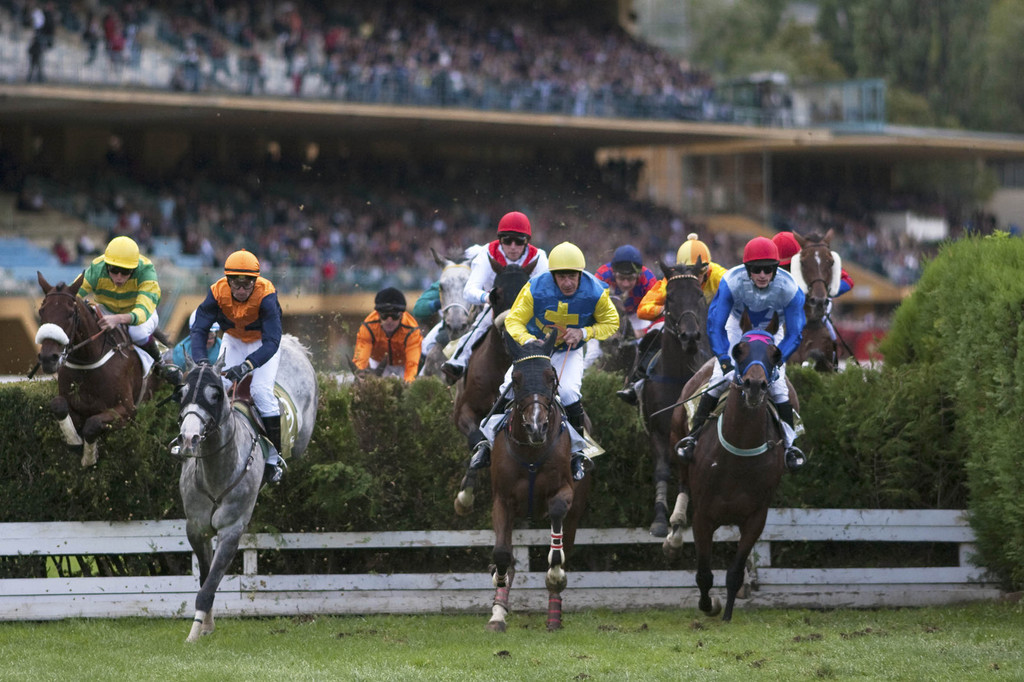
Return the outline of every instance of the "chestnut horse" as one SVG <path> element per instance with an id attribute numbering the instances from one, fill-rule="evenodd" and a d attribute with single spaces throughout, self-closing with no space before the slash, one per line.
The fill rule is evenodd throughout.
<path id="1" fill-rule="evenodd" d="M 810 364 L 818 371 L 831 372 L 837 368 L 837 345 L 826 322 L 831 306 L 831 298 L 838 294 L 841 281 L 841 259 L 828 245 L 834 233 L 830 230 L 823 236 L 814 232 L 804 237 L 794 232 L 794 236 L 802 248 L 792 259 L 791 272 L 797 283 L 806 295 L 805 310 L 806 323 L 802 333 L 801 345 L 788 359 L 786 363 L 795 365 Z"/>
<path id="2" fill-rule="evenodd" d="M 727 598 L 722 620 L 730 621 L 736 598 L 744 584 L 747 560 L 764 527 L 770 503 L 783 474 L 785 441 L 782 426 L 773 409 L 769 396 L 772 370 L 782 358 L 770 331 L 752 330 L 747 332 L 731 351 L 736 370 L 735 377 L 728 388 L 721 413 L 712 415 L 698 437 L 693 460 L 688 466 L 685 476 L 692 494 L 692 530 L 697 559 L 696 581 L 700 592 L 698 608 L 711 617 L 721 611 L 720 599 L 709 594 L 714 581 L 711 566 L 713 533 L 723 525 L 736 525 L 741 533 L 736 552 L 726 574 Z"/>
<path id="3" fill-rule="evenodd" d="M 708 264 L 699 262 L 693 265 L 680 265 L 670 266 L 659 263 L 666 280 L 666 296 L 664 310 L 664 327 L 661 332 L 661 349 L 647 375 L 640 398 L 640 412 L 648 434 L 653 466 L 653 477 L 655 489 L 655 510 L 650 532 L 654 537 L 666 537 L 668 533 L 668 490 L 675 458 L 670 437 L 672 407 L 677 401 L 684 386 L 710 355 L 709 343 L 706 332 L 708 305 L 700 284 Z"/>
<path id="4" fill-rule="evenodd" d="M 547 627 L 551 631 L 562 627 L 561 593 L 567 585 L 565 562 L 567 554 L 573 547 L 579 520 L 585 508 L 592 474 L 577 482 L 572 477 L 570 462 L 572 443 L 564 412 L 557 400 L 557 375 L 549 360 L 557 335 L 552 333 L 543 341 L 534 341 L 520 346 L 510 338 L 509 343 L 513 366 L 512 379 L 513 400 L 511 409 L 495 435 L 491 462 L 492 520 L 495 536 L 493 555 L 492 580 L 496 589 L 488 629 L 503 632 L 506 628 L 505 617 L 509 610 L 509 593 L 515 570 L 512 548 L 512 532 L 516 518 L 531 518 L 536 508 L 545 505 L 551 528 L 551 540 L 545 584 L 549 592 Z"/>
<path id="5" fill-rule="evenodd" d="M 44 295 L 39 314 L 41 323 L 35 339 L 41 347 L 38 357 L 41 369 L 48 374 L 57 373 L 58 396 L 51 401 L 50 409 L 56 419 L 68 445 L 82 453 L 81 466 L 94 466 L 98 457 L 98 438 L 106 429 L 122 427 L 135 416 L 138 405 L 153 394 L 152 375 L 144 372 L 143 364 L 124 328 L 118 328 L 105 331 L 99 327 L 99 312 L 88 305 L 78 292 L 83 282 L 83 275 L 79 275 L 72 284 L 59 283 L 52 287 L 40 272 L 36 275 Z"/>

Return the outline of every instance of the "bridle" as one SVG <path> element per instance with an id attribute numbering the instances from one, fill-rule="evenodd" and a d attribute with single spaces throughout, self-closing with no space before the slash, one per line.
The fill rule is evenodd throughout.
<path id="1" fill-rule="evenodd" d="M 199 374 L 193 387 L 181 395 L 181 402 L 184 406 L 179 413 L 178 423 L 180 427 L 185 418 L 191 415 L 196 416 L 200 423 L 199 446 L 203 443 L 209 436 L 221 430 L 223 423 L 208 410 L 202 407 L 199 402 L 200 390 L 203 385 L 203 373 L 209 371 L 214 373 L 214 381 L 219 381 L 216 371 L 208 365 L 198 367 Z M 191 455 L 177 455 L 182 458 L 202 459 L 219 453 L 232 442 L 235 428 L 233 420 L 228 419 L 231 425 L 231 432 L 227 434 L 221 447 L 211 452 L 200 454 L 201 448 L 196 447 Z M 172 440 L 172 444 L 176 443 L 180 444 L 181 433 Z"/>
<path id="2" fill-rule="evenodd" d="M 669 283 L 678 280 L 695 280 L 700 288 L 700 277 L 694 274 L 688 273 L 680 273 L 669 276 L 666 280 L 666 303 L 663 315 L 667 321 L 663 328 L 681 343 L 682 342 L 679 324 L 688 317 L 692 317 L 694 325 L 698 330 L 701 327 L 700 318 L 695 310 L 689 309 L 683 311 L 678 317 L 668 309 L 667 300 L 668 296 L 667 292 Z"/>
<path id="3" fill-rule="evenodd" d="M 71 299 L 72 312 L 71 317 L 70 333 L 65 331 L 70 343 L 64 345 L 58 359 L 58 365 L 77 370 L 91 370 L 103 366 L 114 354 L 121 347 L 116 345 L 105 353 L 99 360 L 88 364 L 82 364 L 70 361 L 72 354 L 104 335 L 108 331 L 101 328 L 95 333 L 72 346 L 71 343 L 79 332 L 79 327 L 81 323 L 80 306 L 86 306 L 77 295 L 61 290 L 53 289 L 44 296 L 44 300 L 53 296 L 59 296 Z"/>

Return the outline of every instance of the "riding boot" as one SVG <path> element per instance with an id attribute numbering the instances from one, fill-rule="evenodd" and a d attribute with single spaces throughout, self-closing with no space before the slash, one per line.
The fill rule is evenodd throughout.
<path id="1" fill-rule="evenodd" d="M 280 415 L 262 417 L 267 439 L 270 443 L 272 448 L 265 461 L 263 483 L 279 483 L 282 477 L 285 464 L 280 454 L 281 448 L 281 419 Z"/>
<path id="2" fill-rule="evenodd" d="M 639 401 L 639 396 L 642 390 L 646 378 L 640 378 L 625 388 L 616 392 L 617 396 L 628 404 L 636 406 Z"/>
<path id="3" fill-rule="evenodd" d="M 180 369 L 175 365 L 171 363 L 164 363 L 161 351 L 158 344 L 156 337 L 150 336 L 148 340 L 143 344 L 138 346 L 154 359 L 154 373 L 174 388 L 176 389 L 184 384 L 184 380 Z"/>
<path id="4" fill-rule="evenodd" d="M 789 471 L 794 472 L 803 466 L 806 462 L 806 458 L 803 452 L 793 444 L 786 447 L 785 460 L 786 466 Z M 775 405 L 779 418 L 791 428 L 794 428 L 794 411 L 791 403 L 787 401 Z"/>
<path id="5" fill-rule="evenodd" d="M 694 449 L 701 429 L 718 402 L 718 397 L 713 396 L 706 392 L 702 395 L 693 418 L 693 425 L 689 434 L 678 442 L 675 447 L 677 455 L 686 463 L 692 461 Z"/>
<path id="6" fill-rule="evenodd" d="M 490 462 L 491 444 L 480 429 L 478 428 L 469 434 L 469 443 L 472 454 L 468 468 L 475 470 L 490 467 Z M 496 414 L 503 414 L 512 400 L 504 395 L 499 397 L 494 405 L 489 412 L 488 416 Z"/>
<path id="7" fill-rule="evenodd" d="M 566 416 L 571 426 L 583 437 L 585 433 L 585 414 L 581 399 L 565 407 Z M 590 458 L 585 455 L 581 452 L 573 452 L 571 459 L 571 467 L 572 475 L 574 480 L 580 480 L 584 477 L 587 464 L 591 462 Z"/>

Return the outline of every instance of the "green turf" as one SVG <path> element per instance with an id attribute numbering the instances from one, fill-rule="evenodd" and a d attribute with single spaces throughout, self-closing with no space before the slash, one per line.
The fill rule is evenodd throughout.
<path id="1" fill-rule="evenodd" d="M 655 680 L 1024 680 L 1024 604 L 980 603 L 947 608 L 823 611 L 795 610 L 739 610 L 730 624 L 704 618 L 691 609 L 621 613 L 601 610 L 566 614 L 563 631 L 547 633 L 544 614 L 510 614 L 506 634 L 485 632 L 486 615 L 330 617 L 219 619 L 215 633 L 190 646 L 184 642 L 190 621 L 150 619 L 80 620 L 28 623 L 0 623 L 0 680 L 91 679 L 116 680 Z"/>

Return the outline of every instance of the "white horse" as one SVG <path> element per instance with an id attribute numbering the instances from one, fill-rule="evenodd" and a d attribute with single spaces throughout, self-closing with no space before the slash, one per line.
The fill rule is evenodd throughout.
<path id="1" fill-rule="evenodd" d="M 431 247 L 435 260 L 442 268 L 439 284 L 441 321 L 428 333 L 427 339 L 433 341 L 433 345 L 426 355 L 419 376 L 441 376 L 441 366 L 449 357 L 444 353 L 446 346 L 466 333 L 480 308 L 465 299 L 464 290 L 471 271 L 467 260 L 455 261 L 441 256 Z"/>
<path id="2" fill-rule="evenodd" d="M 214 631 L 212 607 L 216 591 L 236 553 L 240 539 L 250 520 L 263 477 L 266 446 L 256 427 L 251 406 L 228 395 L 220 374 L 223 364 L 197 366 L 189 362 L 179 416 L 178 454 L 184 458 L 179 484 L 186 518 L 186 535 L 198 559 L 200 587 L 195 603 L 195 616 L 187 641 L 192 642 Z M 317 408 L 317 381 L 308 350 L 292 335 L 283 335 L 281 345 L 281 357 L 275 389 L 281 408 L 283 457 L 300 456 L 309 445 Z M 218 541 L 215 552 L 211 541 L 215 535 Z"/>

